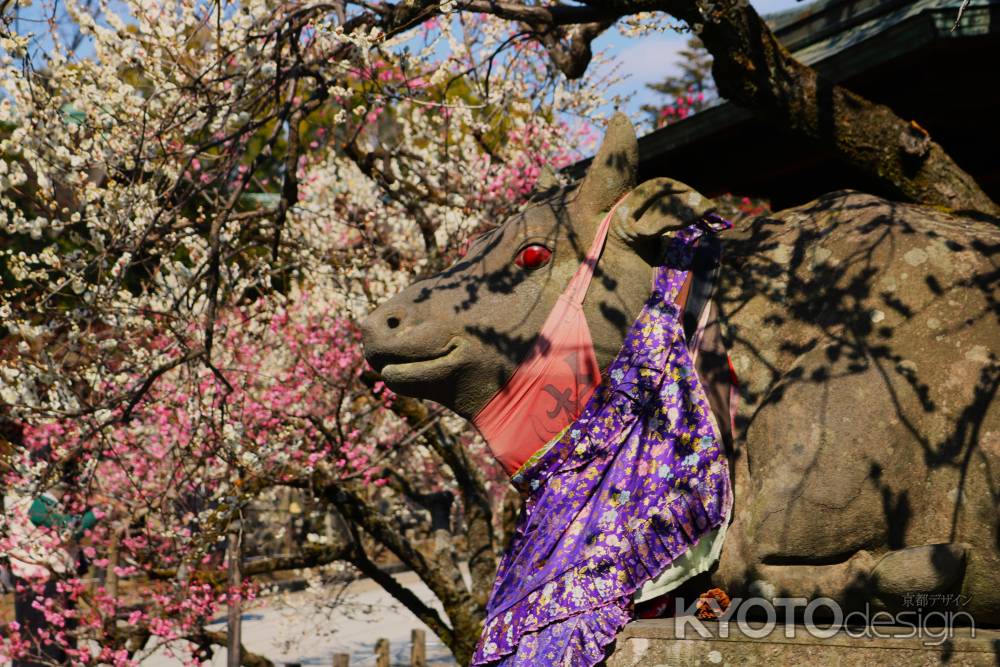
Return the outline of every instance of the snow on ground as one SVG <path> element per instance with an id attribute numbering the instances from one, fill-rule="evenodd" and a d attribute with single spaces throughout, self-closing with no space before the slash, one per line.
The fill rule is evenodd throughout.
<path id="1" fill-rule="evenodd" d="M 428 664 L 434 667 L 452 666 L 456 664 L 447 649 L 433 633 L 410 612 L 369 579 L 361 579 L 346 585 L 332 586 L 320 592 L 306 591 L 284 594 L 259 600 L 244 613 L 242 624 L 243 643 L 246 649 L 271 659 L 277 665 L 290 662 L 330 667 L 334 653 L 350 653 L 352 667 L 375 666 L 374 646 L 379 637 L 390 640 L 392 665 L 409 665 L 411 629 L 424 629 L 426 633 Z M 394 576 L 424 601 L 433 605 L 446 618 L 435 598 L 414 573 L 406 572 Z M 183 664 L 187 651 L 177 650 L 178 656 L 172 657 L 161 647 L 141 663 L 149 667 L 176 667 Z M 211 663 L 215 667 L 225 666 L 225 649 L 219 649 Z M 209 626 L 211 630 L 225 631 L 225 618 Z"/>

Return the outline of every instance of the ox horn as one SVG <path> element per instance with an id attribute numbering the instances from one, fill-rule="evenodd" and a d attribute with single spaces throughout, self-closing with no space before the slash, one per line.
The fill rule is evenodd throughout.
<path id="1" fill-rule="evenodd" d="M 596 213 L 608 211 L 621 197 L 634 188 L 636 184 L 638 161 L 638 145 L 634 127 L 629 119 L 621 112 L 616 112 L 610 120 L 604 139 L 586 174 L 578 192 L 579 202 L 584 210 Z"/>

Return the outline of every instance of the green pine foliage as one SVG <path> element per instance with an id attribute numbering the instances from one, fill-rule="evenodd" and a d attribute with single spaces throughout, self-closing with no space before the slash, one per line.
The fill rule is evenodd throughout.
<path id="1" fill-rule="evenodd" d="M 718 96 L 714 86 L 711 72 L 712 58 L 701 42 L 697 37 L 691 37 L 683 50 L 679 52 L 681 74 L 666 77 L 661 83 L 646 84 L 649 89 L 667 97 L 667 102 L 661 105 L 643 105 L 642 110 L 648 114 L 654 127 L 659 128 L 686 118 L 714 104 Z"/>

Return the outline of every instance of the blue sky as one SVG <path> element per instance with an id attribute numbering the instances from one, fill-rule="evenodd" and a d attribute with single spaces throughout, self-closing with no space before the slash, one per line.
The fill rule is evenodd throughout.
<path id="1" fill-rule="evenodd" d="M 642 38 L 629 38 L 621 36 L 616 29 L 611 29 L 594 42 L 594 51 L 606 50 L 610 56 L 614 56 L 621 64 L 620 74 L 628 76 L 623 81 L 609 88 L 606 95 L 609 98 L 615 95 L 626 96 L 634 92 L 633 97 L 622 109 L 635 119 L 642 104 L 661 102 L 665 98 L 647 90 L 645 84 L 659 81 L 669 74 L 677 72 L 677 54 L 683 47 L 689 35 L 670 32 L 653 34 Z M 795 0 L 750 0 L 758 13 L 765 14 L 808 4 Z"/>
<path id="2" fill-rule="evenodd" d="M 639 108 L 644 104 L 661 103 L 665 98 L 648 90 L 644 84 L 660 81 L 669 74 L 678 72 L 678 52 L 684 47 L 689 35 L 673 32 L 655 33 L 639 38 L 623 37 L 616 28 L 611 28 L 594 41 L 594 52 L 603 51 L 619 64 L 618 74 L 623 79 L 603 92 L 608 100 L 617 95 L 623 99 L 632 96 L 620 107 L 634 119 L 645 120 Z M 35 47 L 44 50 L 50 43 L 46 36 L 41 13 L 50 3 L 35 0 L 32 7 L 20 10 L 21 29 L 43 34 Z M 808 4 L 809 0 L 749 0 L 759 13 L 765 14 Z M 86 56 L 89 49 L 85 45 L 80 54 Z M 649 127 L 640 127 L 640 131 L 648 131 Z"/>

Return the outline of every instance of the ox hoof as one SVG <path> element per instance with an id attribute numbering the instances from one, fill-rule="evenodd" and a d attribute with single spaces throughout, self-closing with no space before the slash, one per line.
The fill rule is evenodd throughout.
<path id="1" fill-rule="evenodd" d="M 967 546 L 959 543 L 942 543 L 901 549 L 887 554 L 879 560 L 871 574 L 880 598 L 897 599 L 907 594 L 955 592 L 960 586 L 964 576 Z"/>

